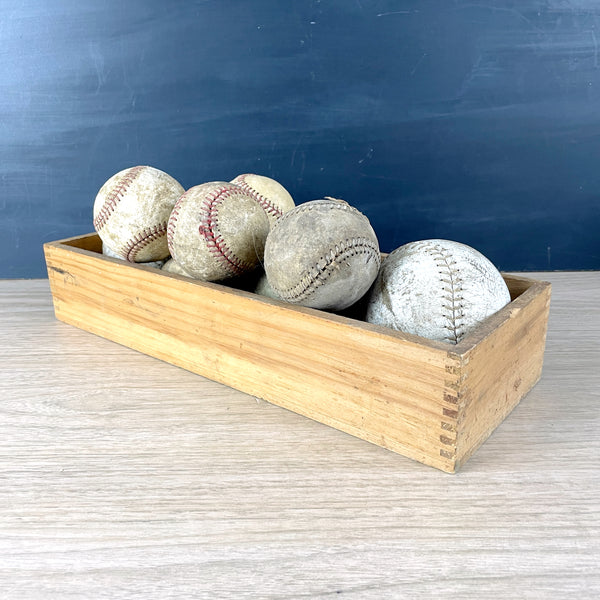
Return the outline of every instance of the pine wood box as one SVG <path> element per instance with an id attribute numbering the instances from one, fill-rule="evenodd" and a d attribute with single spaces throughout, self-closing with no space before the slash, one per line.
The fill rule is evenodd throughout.
<path id="1" fill-rule="evenodd" d="M 295 306 L 222 285 L 201 282 L 141 265 L 135 265 L 101 255 L 101 241 L 95 233 L 44 244 L 44 248 L 56 318 L 65 322 L 265 400 L 444 471 L 455 472 L 486 439 L 541 377 L 550 299 L 550 283 L 504 275 L 513 300 L 455 346 L 365 323 L 351 317 Z"/>

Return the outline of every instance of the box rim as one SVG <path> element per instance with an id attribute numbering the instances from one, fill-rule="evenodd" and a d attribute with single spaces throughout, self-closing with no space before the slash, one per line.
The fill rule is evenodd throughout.
<path id="1" fill-rule="evenodd" d="M 527 288 L 498 311 L 488 317 L 480 323 L 457 344 L 452 344 L 427 338 L 406 332 L 371 323 L 336 313 L 293 304 L 277 299 L 259 295 L 249 291 L 231 287 L 219 282 L 208 282 L 165 271 L 142 263 L 132 263 L 77 246 L 73 242 L 100 237 L 95 231 L 86 234 L 45 242 L 42 246 L 59 248 L 70 252 L 81 253 L 101 261 L 108 262 L 127 268 L 140 269 L 178 280 L 186 284 L 193 285 L 201 289 L 205 287 L 224 293 L 229 293 L 255 301 L 283 309 L 301 313 L 335 323 L 349 326 L 418 346 L 425 346 L 432 350 L 446 353 L 449 358 L 460 361 L 482 341 L 530 301 L 531 297 L 552 286 L 549 282 L 502 272 L 502 277 L 528 283 Z"/>

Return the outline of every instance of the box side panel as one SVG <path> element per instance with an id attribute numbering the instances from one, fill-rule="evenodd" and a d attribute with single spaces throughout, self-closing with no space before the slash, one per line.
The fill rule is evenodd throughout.
<path id="1" fill-rule="evenodd" d="M 61 240 L 58 244 L 86 250 L 102 254 L 102 241 L 97 233 L 91 233 Z"/>
<path id="2" fill-rule="evenodd" d="M 526 277 L 503 273 L 502 275 L 509 289 L 512 301 L 519 296 L 532 286 L 538 283 L 534 280 Z"/>
<path id="3" fill-rule="evenodd" d="M 463 364 L 461 368 L 461 384 L 457 397 L 459 408 L 458 420 L 457 465 L 463 464 L 505 418 L 541 377 L 550 301 L 550 285 L 538 282 L 532 285 L 507 307 L 510 316 L 491 331 L 463 357 Z"/>
<path id="4" fill-rule="evenodd" d="M 390 335 L 320 317 L 316 311 L 303 310 L 217 285 L 201 283 L 146 267 L 138 267 L 64 247 L 49 245 L 46 249 L 48 269 L 57 318 L 76 326 L 284 407 L 401 454 L 446 471 L 454 471 L 454 452 L 447 452 L 448 444 L 454 444 L 452 416 L 446 416 L 445 392 L 448 382 L 446 351 L 406 341 Z"/>

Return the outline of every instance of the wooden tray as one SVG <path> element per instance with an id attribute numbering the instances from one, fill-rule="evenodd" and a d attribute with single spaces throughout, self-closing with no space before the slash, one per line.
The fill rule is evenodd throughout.
<path id="1" fill-rule="evenodd" d="M 485 440 L 535 384 L 541 375 L 550 299 L 550 283 L 504 275 L 513 300 L 455 346 L 429 340 L 316 309 L 298 307 L 219 284 L 201 282 L 150 267 L 128 263 L 101 255 L 101 241 L 95 233 L 44 244 L 44 248 L 56 317 L 65 322 L 291 410 L 441 470 L 454 473 Z"/>

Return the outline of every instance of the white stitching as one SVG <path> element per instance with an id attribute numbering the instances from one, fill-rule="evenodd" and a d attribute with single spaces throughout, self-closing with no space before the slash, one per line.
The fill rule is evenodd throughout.
<path id="1" fill-rule="evenodd" d="M 459 342 L 466 333 L 463 308 L 463 279 L 451 252 L 439 244 L 426 241 L 408 243 L 406 250 L 413 252 L 424 251 L 433 259 L 437 268 L 443 294 L 442 299 L 443 318 L 449 323 L 443 326 L 447 331 L 445 339 L 455 344 Z"/>

